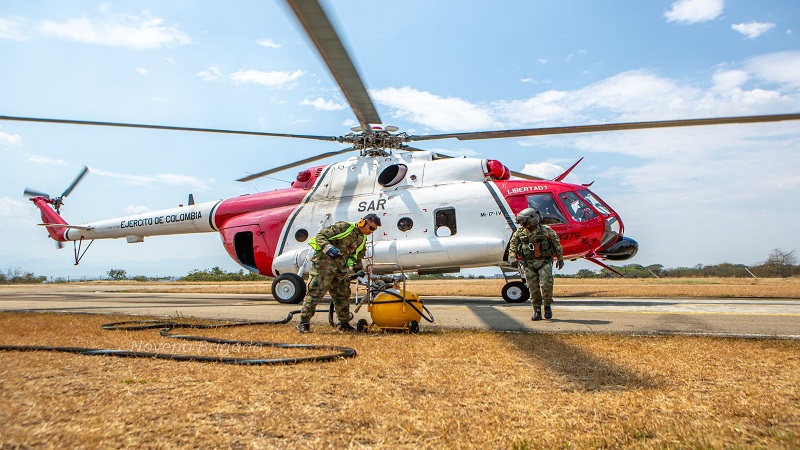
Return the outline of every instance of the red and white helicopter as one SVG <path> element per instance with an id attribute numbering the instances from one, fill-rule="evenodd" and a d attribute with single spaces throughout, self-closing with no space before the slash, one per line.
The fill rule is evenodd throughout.
<path id="1" fill-rule="evenodd" d="M 512 171 L 495 159 L 455 158 L 409 146 L 410 142 L 446 139 L 470 140 L 655 128 L 800 120 L 800 114 L 715 118 L 422 135 L 409 135 L 392 126 L 384 126 L 359 74 L 320 4 L 315 0 L 287 0 L 332 73 L 360 124 L 343 136 L 318 136 L 154 125 L 0 116 L 2 120 L 253 135 L 330 141 L 348 145 L 345 149 L 329 152 L 242 178 L 237 181 L 246 181 L 347 152 L 358 152 L 357 156 L 333 164 L 303 168 L 289 188 L 197 204 L 191 200 L 187 206 L 74 225 L 69 224 L 59 215 L 63 200 L 86 173 L 85 169 L 61 196 L 54 198 L 40 192 L 25 190 L 39 210 L 50 237 L 58 242 L 74 241 L 76 264 L 82 256 L 81 244 L 95 240 L 124 238 L 130 243 L 142 242 L 148 236 L 211 232 L 218 232 L 230 257 L 250 271 L 275 278 L 272 287 L 273 298 L 282 303 L 300 303 L 306 292 L 303 276 L 309 269 L 310 248 L 307 242 L 320 228 L 341 220 L 353 221 L 369 213 L 377 213 L 384 225 L 373 235 L 367 251 L 375 270 L 415 272 L 422 274 L 458 272 L 461 268 L 497 266 L 507 275 L 502 294 L 507 302 L 523 302 L 530 296 L 523 282 L 515 280 L 516 266 L 507 260 L 510 235 L 515 228 L 514 217 L 520 210 L 533 206 L 559 235 L 566 260 L 583 258 L 607 268 L 600 260 L 622 261 L 635 256 L 638 243 L 625 235 L 621 217 L 587 186 L 562 182 L 578 163 L 551 181 Z"/>

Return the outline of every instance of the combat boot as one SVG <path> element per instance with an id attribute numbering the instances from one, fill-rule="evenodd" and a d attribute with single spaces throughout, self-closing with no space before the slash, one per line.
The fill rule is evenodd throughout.
<path id="1" fill-rule="evenodd" d="M 310 324 L 307 322 L 302 322 L 302 321 L 298 323 L 297 327 L 296 327 L 299 333 L 303 334 L 310 333 Z"/>
<path id="2" fill-rule="evenodd" d="M 547 304 L 544 308 L 544 315 L 545 319 L 551 319 L 552 317 L 553 316 L 551 307 L 548 305 Z"/>
<path id="3" fill-rule="evenodd" d="M 352 332 L 356 330 L 347 322 L 339 322 L 336 327 L 337 331 L 344 332 Z"/>
<path id="4" fill-rule="evenodd" d="M 536 310 L 535 309 L 534 314 L 531 319 L 533 321 L 538 321 L 542 320 L 542 317 L 541 310 Z"/>

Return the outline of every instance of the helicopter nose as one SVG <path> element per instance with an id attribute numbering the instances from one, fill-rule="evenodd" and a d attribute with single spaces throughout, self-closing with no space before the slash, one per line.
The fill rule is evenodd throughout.
<path id="1" fill-rule="evenodd" d="M 609 247 L 597 252 L 598 255 L 603 258 L 614 261 L 623 261 L 632 258 L 638 251 L 638 242 L 628 237 L 622 237 L 622 238 Z"/>

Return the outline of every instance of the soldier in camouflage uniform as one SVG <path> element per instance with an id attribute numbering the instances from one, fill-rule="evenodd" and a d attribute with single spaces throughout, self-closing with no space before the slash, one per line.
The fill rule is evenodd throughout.
<path id="1" fill-rule="evenodd" d="M 509 260 L 518 262 L 520 269 L 520 273 L 524 276 L 531 294 L 534 313 L 532 320 L 536 321 L 542 319 L 542 303 L 544 303 L 545 319 L 552 319 L 552 311 L 551 307 L 554 281 L 552 271 L 553 257 L 557 258 L 556 266 L 560 271 L 564 266 L 563 255 L 563 250 L 557 235 L 549 226 L 542 224 L 539 212 L 532 208 L 526 208 L 516 216 L 516 222 L 521 225 L 512 235 L 509 246 Z"/>
<path id="2" fill-rule="evenodd" d="M 349 324 L 350 316 L 349 306 L 350 300 L 350 275 L 354 273 L 359 276 L 364 276 L 362 261 L 366 251 L 365 245 L 368 236 L 374 232 L 381 224 L 380 218 L 374 214 L 369 214 L 358 222 L 338 222 L 321 230 L 308 244 L 316 251 L 311 259 L 312 263 L 308 285 L 308 292 L 303 304 L 297 329 L 302 333 L 310 332 L 310 320 L 314 316 L 317 305 L 326 293 L 330 292 L 338 322 L 337 328 L 341 331 L 352 331 L 353 327 Z"/>

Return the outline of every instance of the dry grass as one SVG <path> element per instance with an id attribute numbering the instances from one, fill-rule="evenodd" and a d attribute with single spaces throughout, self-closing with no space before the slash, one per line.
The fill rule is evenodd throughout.
<path id="1" fill-rule="evenodd" d="M 0 352 L 0 448 L 31 447 L 60 448 L 95 447 L 359 448 L 800 448 L 800 341 L 589 335 L 512 334 L 485 332 L 448 331 L 411 334 L 342 335 L 318 325 L 309 336 L 299 336 L 291 324 L 220 330 L 203 334 L 245 339 L 342 345 L 358 349 L 358 357 L 333 363 L 249 367 L 144 359 L 130 359 L 41 352 L 34 353 Z M 146 342 L 156 346 L 165 344 L 155 331 L 111 332 L 100 330 L 100 324 L 121 319 L 107 316 L 0 313 L 0 344 L 93 346 L 126 349 Z"/>
<path id="2" fill-rule="evenodd" d="M 800 278 L 722 278 L 606 279 L 590 279 L 556 278 L 554 297 L 709 297 L 732 298 L 800 298 Z M 499 297 L 505 280 L 499 279 L 450 279 L 448 280 L 416 280 L 408 282 L 408 289 L 422 296 L 466 296 Z M 221 283 L 216 282 L 198 283 L 125 283 L 121 289 L 127 292 L 219 293 L 254 294 L 270 294 L 271 281 L 243 283 L 239 282 Z M 112 289 L 122 284 L 118 282 L 90 282 L 92 286 Z M 13 288 L 20 289 L 20 285 Z"/>

